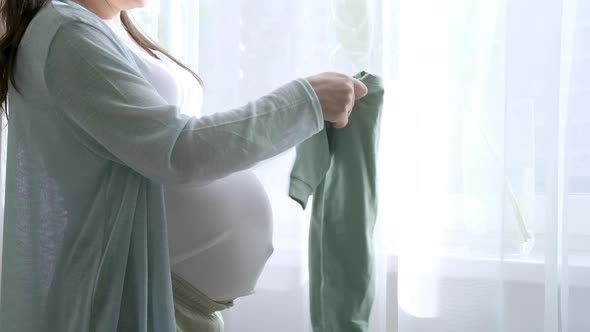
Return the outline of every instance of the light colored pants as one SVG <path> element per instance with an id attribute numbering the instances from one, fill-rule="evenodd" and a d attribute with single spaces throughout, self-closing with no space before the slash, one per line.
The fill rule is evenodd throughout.
<path id="1" fill-rule="evenodd" d="M 194 287 L 189 283 L 177 275 L 172 272 L 172 279 L 174 300 L 176 324 L 176 332 L 223 332 L 223 321 L 220 312 L 233 306 L 233 303 L 223 304 L 213 301 Z"/>

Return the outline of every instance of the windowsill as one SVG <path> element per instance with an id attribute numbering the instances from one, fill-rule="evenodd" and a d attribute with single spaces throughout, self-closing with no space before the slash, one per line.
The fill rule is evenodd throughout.
<path id="1" fill-rule="evenodd" d="M 557 274 L 559 269 L 557 266 L 548 269 L 542 258 L 538 257 L 520 258 L 522 257 L 507 257 L 502 259 L 497 257 L 474 257 L 449 256 L 434 260 L 430 260 L 437 266 L 428 268 L 430 274 L 440 278 L 464 279 L 477 280 L 501 280 L 513 282 L 534 283 L 544 283 L 548 276 L 552 276 Z M 590 256 L 570 256 L 568 259 L 568 265 L 567 272 L 570 285 L 579 285 L 590 286 Z M 399 268 L 398 256 L 389 256 L 387 261 L 388 263 L 388 273 L 397 273 Z M 407 273 L 413 273 L 414 268 L 410 268 Z M 424 276 L 424 274 L 417 274 Z"/>

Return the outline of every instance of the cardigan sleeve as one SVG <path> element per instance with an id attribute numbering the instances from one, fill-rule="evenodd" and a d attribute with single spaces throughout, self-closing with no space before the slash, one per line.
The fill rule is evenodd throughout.
<path id="1" fill-rule="evenodd" d="M 87 139 L 80 141 L 93 150 L 100 149 L 104 157 L 128 166 L 145 176 L 163 184 L 202 185 L 236 171 L 247 169 L 258 162 L 276 155 L 298 144 L 323 129 L 324 124 L 318 97 L 305 79 L 296 79 L 268 94 L 241 107 L 200 117 L 190 117 L 182 114 L 176 106 L 168 104 L 128 60 L 113 41 L 100 29 L 82 22 L 65 22 L 53 37 L 44 66 L 45 82 L 49 94 L 58 111 L 75 131 L 82 133 Z"/>

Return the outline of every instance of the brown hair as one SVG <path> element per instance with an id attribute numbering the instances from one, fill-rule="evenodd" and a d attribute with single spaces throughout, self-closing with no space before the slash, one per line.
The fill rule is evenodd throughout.
<path id="1" fill-rule="evenodd" d="M 23 36 L 30 22 L 40 9 L 47 4 L 50 0 L 0 0 L 0 32 L 4 27 L 4 32 L 0 39 L 0 107 L 8 119 L 7 100 L 10 83 L 17 89 L 14 77 L 14 69 L 16 61 L 18 47 Z M 165 50 L 150 39 L 137 28 L 130 18 L 124 10 L 121 14 L 121 21 L 127 31 L 136 42 L 153 57 L 158 58 L 154 51 L 159 51 L 168 57 L 190 73 L 202 84 L 204 84 L 197 74 Z"/>

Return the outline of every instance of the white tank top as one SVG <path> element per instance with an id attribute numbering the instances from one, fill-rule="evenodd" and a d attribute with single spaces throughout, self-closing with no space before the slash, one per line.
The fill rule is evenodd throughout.
<path id="1" fill-rule="evenodd" d="M 190 283 L 214 301 L 226 301 L 254 293 L 255 286 L 265 264 L 272 252 L 272 213 L 268 197 L 261 183 L 253 172 L 248 170 L 236 173 L 199 188 L 165 188 L 165 195 L 170 255 L 172 271 Z M 200 85 L 194 77 L 160 52 L 155 52 L 161 60 L 154 59 L 127 38 L 128 46 L 133 50 L 142 73 L 152 84 L 163 98 L 171 104 L 178 105 L 184 114 L 199 116 L 202 103 L 203 92 Z"/>

